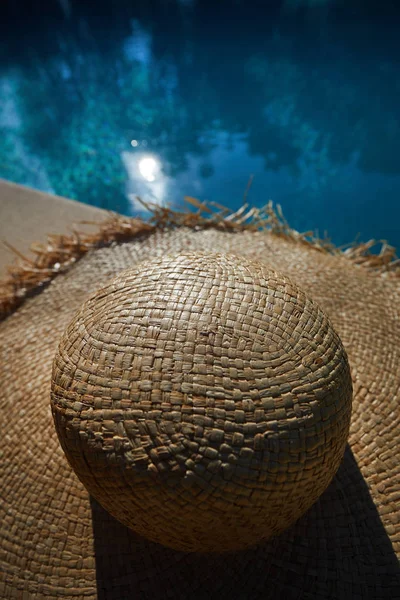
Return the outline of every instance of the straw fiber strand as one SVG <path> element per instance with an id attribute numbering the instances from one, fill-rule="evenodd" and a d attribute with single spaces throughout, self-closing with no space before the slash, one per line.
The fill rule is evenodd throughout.
<path id="1" fill-rule="evenodd" d="M 152 215 L 149 221 L 126 217 L 110 212 L 108 217 L 101 223 L 83 221 L 79 223 L 80 227 L 74 226 L 71 235 L 47 235 L 47 243 L 36 243 L 31 246 L 34 259 L 24 256 L 8 243 L 4 242 L 5 247 L 20 259 L 18 264 L 8 266 L 8 275 L 0 284 L 0 320 L 10 313 L 23 303 L 24 299 L 37 293 L 53 279 L 70 268 L 72 264 L 91 250 L 113 244 L 145 238 L 151 233 L 177 227 L 189 227 L 194 230 L 216 230 L 228 232 L 249 232 L 266 231 L 297 244 L 306 245 L 309 249 L 344 257 L 354 265 L 361 265 L 366 269 L 383 274 L 387 277 L 395 278 L 400 276 L 400 260 L 396 255 L 395 249 L 383 240 L 370 240 L 365 243 L 353 243 L 340 249 L 331 243 L 329 239 L 321 239 L 313 232 L 300 233 L 289 226 L 278 203 L 275 208 L 271 200 L 262 208 L 250 207 L 247 203 L 233 213 L 227 208 L 212 202 L 201 202 L 191 197 L 185 197 L 186 204 L 196 208 L 196 212 L 186 211 L 180 212 L 170 208 L 144 202 L 137 198 Z M 89 233 L 81 228 L 88 225 L 98 229 Z M 380 253 L 370 251 L 380 245 Z"/>
<path id="2" fill-rule="evenodd" d="M 315 251 L 307 245 L 269 233 L 250 231 L 232 233 L 214 230 L 196 231 L 184 227 L 173 230 L 157 231 L 146 238 L 90 251 L 39 294 L 29 299 L 0 325 L 0 394 L 1 398 L 0 477 L 0 598 L 97 598 L 102 599 L 141 598 L 148 599 L 181 598 L 333 598 L 400 598 L 399 570 L 400 542 L 399 496 L 400 492 L 400 464 L 398 458 L 400 366 L 400 280 L 357 266 L 342 256 Z M 325 311 L 342 341 L 349 359 L 354 389 L 349 445 L 340 468 L 325 493 L 293 526 L 272 540 L 245 551 L 221 556 L 178 552 L 143 539 L 118 522 L 93 501 L 68 464 L 57 438 L 49 404 L 52 363 L 62 334 L 84 301 L 121 271 L 168 253 L 209 250 L 231 253 L 267 264 L 286 275 Z"/>
<path id="3" fill-rule="evenodd" d="M 322 311 L 288 279 L 258 263 L 230 255 L 191 253 L 149 261 L 120 275 L 88 301 L 66 330 L 54 363 L 52 390 L 52 407 L 60 440 L 72 467 L 88 489 L 117 519 L 149 539 L 185 551 L 217 551 L 241 549 L 283 530 L 311 506 L 329 484 L 342 459 L 348 435 L 352 392 L 350 373 L 343 347 Z"/>

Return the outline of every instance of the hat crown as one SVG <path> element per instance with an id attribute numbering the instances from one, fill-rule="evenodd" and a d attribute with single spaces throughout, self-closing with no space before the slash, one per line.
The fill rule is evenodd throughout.
<path id="1" fill-rule="evenodd" d="M 243 548 L 282 531 L 304 513 L 328 486 L 342 459 L 349 429 L 352 389 L 348 360 L 340 340 L 322 310 L 288 278 L 262 264 L 231 255 L 196 252 L 156 258 L 129 271 L 124 271 L 87 301 L 66 330 L 53 363 L 52 406 L 57 431 L 68 460 L 87 489 L 116 518 L 147 538 L 181 550 L 198 551 L 223 551 Z"/>

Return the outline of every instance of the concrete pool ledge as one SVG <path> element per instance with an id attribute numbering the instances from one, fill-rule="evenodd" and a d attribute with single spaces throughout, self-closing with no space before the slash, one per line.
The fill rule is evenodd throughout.
<path id="1" fill-rule="evenodd" d="M 71 226 L 83 220 L 88 220 L 98 222 L 104 221 L 108 213 L 101 209 L 72 200 L 39 191 L 1 179 L 0 180 L 0 242 L 7 242 L 28 258 L 34 256 L 30 251 L 31 244 L 35 242 L 45 242 L 48 234 L 66 234 L 71 233 Z M 0 258 L 0 279 L 4 278 L 7 273 L 6 267 L 17 262 L 17 256 L 1 243 Z"/>

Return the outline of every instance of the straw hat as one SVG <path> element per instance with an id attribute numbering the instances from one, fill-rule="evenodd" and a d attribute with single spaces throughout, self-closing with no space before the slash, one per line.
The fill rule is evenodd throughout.
<path id="1" fill-rule="evenodd" d="M 327 244 L 296 233 L 272 210 L 210 214 L 209 206 L 200 205 L 197 214 L 157 209 L 149 223 L 113 215 L 94 235 L 49 238 L 46 248 L 37 249 L 37 262 L 14 268 L 1 290 L 0 361 L 1 408 L 0 465 L 0 598 L 400 598 L 400 463 L 398 455 L 400 368 L 400 278 L 392 249 L 384 247 L 379 255 L 369 254 L 369 245 L 351 247 L 344 253 Z"/>

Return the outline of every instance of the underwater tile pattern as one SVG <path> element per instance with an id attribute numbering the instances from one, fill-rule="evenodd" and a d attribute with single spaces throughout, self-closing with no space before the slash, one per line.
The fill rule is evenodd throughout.
<path id="1" fill-rule="evenodd" d="M 397 35 L 400 13 L 393 3 L 329 0 L 284 0 L 272 3 L 237 0 L 206 1 L 180 0 L 129 3 L 125 1 L 88 3 L 48 0 L 37 9 L 25 2 L 9 3 L 0 9 L 0 177 L 129 215 L 145 213 L 137 197 L 160 204 L 180 205 L 185 194 L 221 203 L 234 210 L 242 204 L 244 198 L 258 207 L 270 200 L 281 204 L 291 225 L 300 231 L 317 230 L 322 237 L 326 229 L 335 244 L 380 237 L 399 247 L 400 188 L 399 39 Z"/>

